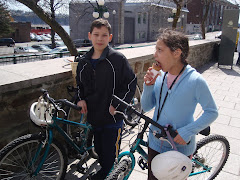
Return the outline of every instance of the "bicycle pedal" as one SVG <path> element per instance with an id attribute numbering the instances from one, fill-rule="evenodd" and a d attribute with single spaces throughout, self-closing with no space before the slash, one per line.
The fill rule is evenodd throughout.
<path id="1" fill-rule="evenodd" d="M 148 164 L 146 160 L 145 160 L 140 156 L 138 160 L 138 164 L 142 170 L 148 169 Z"/>
<path id="2" fill-rule="evenodd" d="M 87 172 L 87 168 L 85 168 L 81 166 L 77 166 L 77 171 L 82 174 L 86 174 Z"/>

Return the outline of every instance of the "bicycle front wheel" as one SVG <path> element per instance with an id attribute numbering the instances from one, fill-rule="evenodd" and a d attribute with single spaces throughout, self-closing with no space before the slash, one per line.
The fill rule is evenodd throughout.
<path id="1" fill-rule="evenodd" d="M 131 168 L 131 160 L 127 159 L 125 159 L 121 160 L 117 165 L 114 165 L 114 168 L 109 174 L 106 178 L 105 180 L 123 180 L 125 176 L 129 173 L 129 171 Z"/>
<path id="2" fill-rule="evenodd" d="M 230 150 L 230 146 L 228 141 L 224 136 L 218 135 L 212 135 L 200 140 L 197 144 L 197 148 L 193 156 L 193 172 L 189 175 L 192 176 L 188 179 L 207 180 L 211 180 L 215 178 L 219 173 L 222 169 L 226 162 L 228 158 Z"/>
<path id="3" fill-rule="evenodd" d="M 43 135 L 39 134 L 38 135 L 34 134 L 29 134 L 16 139 L 3 148 L 0 152 L 0 179 L 4 180 L 35 179 L 42 179 L 46 180 L 51 179 L 58 179 L 56 180 L 64 179 L 66 172 L 67 165 L 67 161 L 65 152 L 63 148 L 58 142 L 54 141 L 50 146 L 49 152 L 44 163 L 43 164 L 38 174 L 36 176 L 35 173 L 36 169 L 41 161 L 46 148 L 43 147 L 40 152 L 38 156 L 35 155 L 39 153 L 39 147 L 41 146 L 44 139 Z"/>

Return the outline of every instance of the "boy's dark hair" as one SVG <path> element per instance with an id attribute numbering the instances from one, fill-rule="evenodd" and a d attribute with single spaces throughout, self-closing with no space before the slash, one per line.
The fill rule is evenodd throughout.
<path id="1" fill-rule="evenodd" d="M 111 26 L 108 21 L 109 20 L 107 20 L 100 18 L 101 19 L 97 19 L 93 21 L 90 29 L 90 33 L 92 33 L 93 29 L 96 27 L 97 28 L 102 28 L 100 27 L 105 26 L 108 30 L 110 35 L 111 33 Z"/>
<path id="2" fill-rule="evenodd" d="M 188 37 L 186 37 L 183 33 L 176 31 L 168 29 L 160 29 L 159 32 L 158 38 L 156 39 L 162 40 L 169 49 L 173 52 L 179 48 L 182 51 L 181 58 L 182 63 L 187 64 L 187 60 L 186 60 L 188 56 L 189 52 L 189 42 Z"/>

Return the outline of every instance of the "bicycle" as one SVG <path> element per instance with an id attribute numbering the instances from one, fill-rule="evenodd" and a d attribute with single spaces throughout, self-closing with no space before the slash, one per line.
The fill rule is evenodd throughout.
<path id="1" fill-rule="evenodd" d="M 39 99 L 40 104 L 45 106 L 45 116 L 51 116 L 51 118 L 44 120 L 38 120 L 31 118 L 32 121 L 37 125 L 41 127 L 41 132 L 38 134 L 31 134 L 25 135 L 14 140 L 5 146 L 0 152 L 0 179 L 4 180 L 9 179 L 64 179 L 66 172 L 68 158 L 76 158 L 80 160 L 79 163 L 81 167 L 90 157 L 98 158 L 92 153 L 93 149 L 92 140 L 93 134 L 91 125 L 86 122 L 75 122 L 59 117 L 59 112 L 64 112 L 66 117 L 66 113 L 62 108 L 66 106 L 79 111 L 81 108 L 65 99 L 55 100 L 51 98 L 46 90 L 42 90 L 43 95 Z M 78 131 L 73 132 L 69 134 L 60 127 L 61 124 L 65 124 L 77 127 Z M 56 139 L 55 132 L 59 133 L 58 139 L 61 138 L 61 143 Z M 31 108 L 36 106 L 32 105 Z"/>
<path id="2" fill-rule="evenodd" d="M 124 125 L 128 125 L 132 127 L 130 128 L 134 128 L 137 124 L 139 124 L 141 118 L 138 116 L 134 114 L 129 114 L 126 110 L 125 112 L 124 121 Z M 130 103 L 136 110 L 143 113 L 143 111 L 140 103 L 141 93 L 140 87 L 137 84 L 136 89 L 136 91 L 134 96 Z M 71 102 L 76 104 L 77 96 L 77 88 L 76 88 L 73 86 L 68 86 L 67 89 L 68 93 L 71 97 Z M 67 119 L 75 120 L 79 119 L 79 114 L 75 111 L 71 111 L 70 107 L 69 109 L 66 110 L 67 114 L 68 114 L 68 118 Z"/>
<path id="3" fill-rule="evenodd" d="M 197 142 L 197 147 L 193 155 L 192 160 L 192 171 L 189 176 L 189 179 L 195 179 L 202 180 L 200 179 L 207 180 L 205 179 L 211 180 L 215 178 L 219 173 L 221 171 L 227 160 L 229 155 L 230 147 L 228 140 L 224 136 L 218 135 L 210 135 L 210 127 L 200 132 L 200 134 L 208 136 Z M 130 150 L 120 153 L 114 164 L 112 169 L 105 180 L 116 180 L 121 179 L 125 180 L 129 178 L 135 166 L 136 162 L 134 153 L 138 152 L 141 155 L 138 161 L 138 165 L 144 170 L 148 168 L 147 155 L 143 148 L 148 146 L 147 142 L 143 140 L 144 134 L 148 127 L 150 123 L 162 130 L 161 133 L 157 133 L 154 135 L 158 138 L 165 138 L 162 140 L 167 140 L 166 138 L 170 139 L 170 136 L 174 137 L 177 133 L 171 129 L 171 126 L 163 127 L 142 113 L 137 111 L 129 104 L 123 101 L 119 98 L 113 95 L 113 99 L 114 99 L 124 106 L 130 111 L 145 120 L 142 130 L 138 133 L 137 137 L 134 141 L 130 146 Z M 171 139 L 169 143 L 171 144 Z"/>

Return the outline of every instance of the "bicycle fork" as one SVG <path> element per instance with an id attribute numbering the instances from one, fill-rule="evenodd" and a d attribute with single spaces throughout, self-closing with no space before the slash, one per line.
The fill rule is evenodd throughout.
<path id="1" fill-rule="evenodd" d="M 40 171 L 43 165 L 43 164 L 45 161 L 49 152 L 50 146 L 53 140 L 53 134 L 52 130 L 48 130 L 47 132 L 46 130 L 46 137 L 44 141 L 41 141 L 41 142 L 38 147 L 36 152 L 29 166 L 30 167 L 32 167 L 36 161 L 38 157 L 39 157 L 42 150 L 45 149 L 44 151 L 45 151 L 42 158 L 41 159 L 41 160 L 36 169 L 32 174 L 32 176 L 37 176 L 37 175 Z"/>

